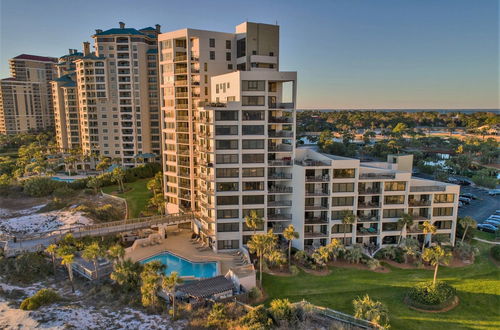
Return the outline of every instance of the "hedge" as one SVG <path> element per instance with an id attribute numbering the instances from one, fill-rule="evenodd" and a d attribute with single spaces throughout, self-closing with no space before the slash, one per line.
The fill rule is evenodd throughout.
<path id="1" fill-rule="evenodd" d="M 408 292 L 407 297 L 412 305 L 419 307 L 418 305 L 441 307 L 437 309 L 445 308 L 452 300 L 456 295 L 456 289 L 450 285 L 444 282 L 438 281 L 435 286 L 430 282 L 421 283 L 411 288 Z"/>

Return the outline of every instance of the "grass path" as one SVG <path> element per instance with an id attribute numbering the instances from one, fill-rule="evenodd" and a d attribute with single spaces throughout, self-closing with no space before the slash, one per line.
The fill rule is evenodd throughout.
<path id="1" fill-rule="evenodd" d="M 124 193 L 118 193 L 118 185 L 109 186 L 102 188 L 103 192 L 117 196 L 123 198 L 127 201 L 128 210 L 129 210 L 128 218 L 134 218 L 139 217 L 140 212 L 146 210 L 146 206 L 148 201 L 152 196 L 150 192 L 146 189 L 147 182 L 151 179 L 141 179 L 134 182 L 125 184 L 125 189 L 128 190 Z"/>
<path id="2" fill-rule="evenodd" d="M 455 287 L 461 300 L 460 305 L 453 310 L 445 313 L 424 313 L 411 310 L 402 302 L 406 291 L 411 287 L 420 282 L 432 279 L 433 272 L 429 270 L 409 270 L 390 267 L 392 271 L 388 273 L 377 273 L 369 271 L 340 268 L 333 267 L 330 276 L 315 276 L 302 272 L 294 277 L 280 277 L 264 274 L 264 287 L 269 297 L 268 302 L 274 298 L 288 298 L 292 301 L 299 301 L 304 299 L 314 304 L 353 314 L 352 300 L 367 293 L 373 298 L 387 304 L 390 314 L 391 329 L 500 329 L 500 270 L 488 258 L 488 244 L 476 243 L 481 250 L 481 255 L 477 257 L 474 265 L 458 268 L 440 267 L 438 278 L 447 282 Z"/>

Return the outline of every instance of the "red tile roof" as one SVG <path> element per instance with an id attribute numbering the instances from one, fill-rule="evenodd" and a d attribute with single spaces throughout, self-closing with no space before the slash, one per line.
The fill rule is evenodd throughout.
<path id="1" fill-rule="evenodd" d="M 48 62 L 56 62 L 58 61 L 57 58 L 41 56 L 25 54 L 21 54 L 13 58 L 14 59 L 19 59 L 30 60 Z"/>

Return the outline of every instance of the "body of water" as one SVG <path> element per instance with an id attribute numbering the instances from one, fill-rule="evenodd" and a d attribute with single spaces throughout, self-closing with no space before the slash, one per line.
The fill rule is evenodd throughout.
<path id="1" fill-rule="evenodd" d="M 66 178 L 52 177 L 51 179 L 55 181 L 70 182 L 76 181 L 74 180 L 76 179 Z"/>
<path id="2" fill-rule="evenodd" d="M 147 263 L 153 261 L 159 261 L 166 266 L 165 274 L 168 275 L 173 272 L 177 272 L 181 277 L 187 276 L 199 278 L 208 278 L 212 277 L 217 276 L 218 272 L 217 262 L 192 262 L 186 259 L 180 257 L 169 252 L 164 252 L 146 259 L 140 262 L 143 263 Z"/>

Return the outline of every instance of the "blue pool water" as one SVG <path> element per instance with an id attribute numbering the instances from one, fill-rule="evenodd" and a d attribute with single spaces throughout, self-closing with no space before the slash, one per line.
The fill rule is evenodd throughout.
<path id="1" fill-rule="evenodd" d="M 154 256 L 141 261 L 141 263 L 145 263 L 153 261 L 159 261 L 166 266 L 165 274 L 168 275 L 175 270 L 180 276 L 192 276 L 198 278 L 208 278 L 212 277 L 217 276 L 217 262 L 192 262 L 185 259 L 177 256 L 168 252 L 164 252 Z"/>
<path id="2" fill-rule="evenodd" d="M 71 179 L 71 178 L 64 179 L 57 177 L 52 177 L 51 179 L 55 181 L 71 182 L 75 181 L 75 179 Z"/>

